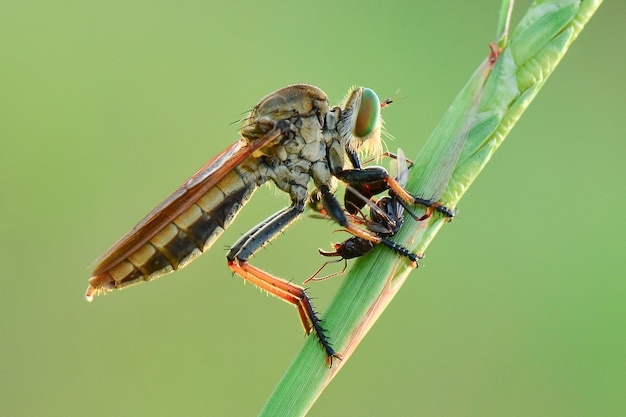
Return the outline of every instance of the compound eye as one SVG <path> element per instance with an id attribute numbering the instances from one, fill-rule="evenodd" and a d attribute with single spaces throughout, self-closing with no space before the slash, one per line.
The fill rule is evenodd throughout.
<path id="1" fill-rule="evenodd" d="M 361 99 L 353 131 L 354 135 L 359 138 L 365 138 L 371 133 L 379 122 L 380 110 L 380 100 L 374 91 L 368 88 L 362 88 Z"/>

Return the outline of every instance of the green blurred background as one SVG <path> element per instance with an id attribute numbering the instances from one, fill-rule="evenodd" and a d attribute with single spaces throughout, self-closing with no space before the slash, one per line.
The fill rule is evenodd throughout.
<path id="1" fill-rule="evenodd" d="M 262 188 L 214 248 L 182 272 L 86 303 L 84 296 L 92 261 L 213 155 L 238 138 L 236 121 L 265 94 L 289 83 L 306 82 L 322 87 L 336 104 L 353 84 L 373 87 L 382 97 L 405 96 L 385 112 L 389 149 L 403 148 L 409 157 L 415 156 L 446 108 L 484 56 L 495 33 L 499 1 L 400 2 L 328 1 L 302 2 L 5 1 L 0 7 L 1 64 L 0 69 L 0 264 L 0 416 L 255 416 L 304 339 L 295 310 L 233 277 L 224 260 L 225 248 L 257 222 L 288 203 L 275 189 Z M 612 1 L 602 6 L 496 155 L 462 201 L 458 218 L 438 236 L 424 261 L 311 412 L 310 416 L 379 415 L 481 416 L 626 416 L 626 369 L 625 190 L 624 21 L 626 2 Z M 315 250 L 342 238 L 328 222 L 305 218 L 255 258 L 256 264 L 300 283 L 322 263 Z M 323 312 L 342 278 L 311 285 L 319 309 Z M 513 21 L 517 23 L 530 2 L 518 1 Z"/>

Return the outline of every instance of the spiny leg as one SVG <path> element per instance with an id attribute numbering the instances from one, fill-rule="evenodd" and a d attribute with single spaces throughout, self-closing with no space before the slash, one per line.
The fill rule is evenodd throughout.
<path id="1" fill-rule="evenodd" d="M 251 265 L 245 261 L 229 261 L 229 266 L 232 270 L 243 278 L 267 292 L 291 304 L 296 306 L 299 316 L 307 334 L 309 334 L 314 331 L 327 356 L 327 362 L 330 367 L 334 358 L 341 359 L 341 355 L 334 351 L 322 325 L 322 321 L 317 315 L 304 288 L 300 286 L 274 276 L 258 268 Z"/>
<path id="2" fill-rule="evenodd" d="M 265 291 L 297 307 L 299 316 L 306 333 L 310 334 L 313 330 L 327 355 L 327 361 L 331 367 L 333 358 L 340 358 L 339 354 L 334 351 L 317 315 L 306 292 L 305 288 L 280 278 L 276 277 L 249 264 L 248 259 L 261 249 L 303 214 L 304 208 L 303 204 L 294 203 L 293 205 L 271 216 L 236 242 L 227 255 L 228 265 L 233 272 Z"/>
<path id="3" fill-rule="evenodd" d="M 359 185 L 373 183 L 380 181 L 384 181 L 389 189 L 395 193 L 400 199 L 409 203 L 423 206 L 427 208 L 426 214 L 416 219 L 420 221 L 428 219 L 435 211 L 440 213 L 450 219 L 454 217 L 456 213 L 454 209 L 449 208 L 442 203 L 434 200 L 415 196 L 408 192 L 397 180 L 390 176 L 386 170 L 382 167 L 368 167 L 361 169 L 352 169 L 344 170 L 334 173 L 335 176 L 345 182 L 352 185 Z"/>

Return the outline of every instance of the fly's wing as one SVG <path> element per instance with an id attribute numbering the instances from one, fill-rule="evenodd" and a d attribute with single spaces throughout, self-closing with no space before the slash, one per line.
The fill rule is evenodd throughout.
<path id="1" fill-rule="evenodd" d="M 256 151 L 273 143 L 281 134 L 279 129 L 274 129 L 258 140 L 250 142 L 243 138 L 227 148 L 211 160 L 186 181 L 168 197 L 102 255 L 97 260 L 98 264 L 93 273 L 94 278 L 100 276 L 124 261 L 143 247 L 152 239 L 164 230 L 200 199 L 207 194 L 219 184 L 225 182 L 225 178 L 252 155 Z M 90 280 L 90 287 L 91 293 L 99 291 L 101 288 L 91 288 L 95 285 Z"/>

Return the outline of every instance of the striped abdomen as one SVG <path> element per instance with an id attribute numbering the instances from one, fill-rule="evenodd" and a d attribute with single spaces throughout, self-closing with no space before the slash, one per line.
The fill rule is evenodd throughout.
<path id="1" fill-rule="evenodd" d="M 208 250 L 225 229 L 230 225 L 241 208 L 248 200 L 257 187 L 256 175 L 237 167 L 228 173 L 214 186 L 194 201 L 190 201 L 183 196 L 170 202 L 189 205 L 183 212 L 162 227 L 151 237 L 127 254 L 121 254 L 115 250 L 108 255 L 95 270 L 87 294 L 88 299 L 98 293 L 126 287 L 144 281 L 148 281 L 185 266 L 204 251 Z M 143 229 L 140 224 L 126 240 L 131 242 L 135 240 L 140 242 L 147 237 L 142 235 Z M 174 209 L 176 204 L 169 204 L 167 210 Z"/>

